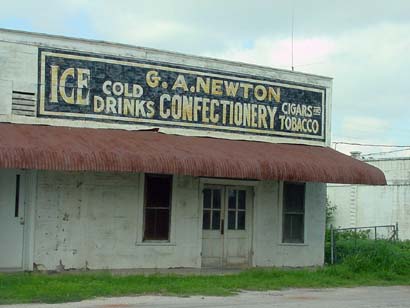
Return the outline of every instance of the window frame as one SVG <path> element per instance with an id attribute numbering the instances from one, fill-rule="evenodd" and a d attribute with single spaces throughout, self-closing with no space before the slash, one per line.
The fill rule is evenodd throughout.
<path id="1" fill-rule="evenodd" d="M 144 181 L 143 182 L 143 189 L 144 193 L 143 198 L 143 202 L 142 221 L 143 219 L 142 228 L 142 243 L 170 243 L 171 239 L 172 219 L 172 214 L 173 186 L 174 180 L 173 175 L 163 174 L 156 174 L 146 173 L 143 177 Z M 167 239 L 146 239 L 146 215 L 147 205 L 147 194 L 148 184 L 147 177 L 165 178 L 169 178 L 169 197 L 168 204 L 169 204 L 168 208 L 158 207 L 154 207 L 150 209 L 162 210 L 167 209 L 168 211 L 168 234 Z"/>
<path id="2" fill-rule="evenodd" d="M 281 201 L 282 209 L 282 213 L 281 217 L 282 221 L 281 238 L 281 243 L 284 244 L 297 245 L 301 245 L 306 244 L 306 182 L 283 182 L 281 191 L 282 197 L 282 203 Z M 294 185 L 303 186 L 303 197 L 302 212 L 287 211 L 286 202 L 286 196 L 285 191 L 287 185 Z M 302 231 L 302 238 L 297 240 L 293 239 L 285 238 L 286 220 L 286 215 L 301 215 L 303 224 L 301 229 Z"/>
<path id="3" fill-rule="evenodd" d="M 228 188 L 227 191 L 227 198 L 228 198 L 226 211 L 227 229 L 227 230 L 232 231 L 246 231 L 247 229 L 246 225 L 247 221 L 246 222 L 247 207 L 246 209 L 247 201 L 247 192 L 245 189 L 235 188 Z M 244 203 L 245 201 L 245 208 L 240 210 L 239 205 L 239 192 L 242 191 L 245 193 L 245 198 Z M 238 220 L 239 212 L 243 212 L 245 216 L 245 222 L 243 228 L 239 229 L 238 226 Z M 229 191 L 235 192 L 235 207 L 233 208 L 229 208 Z M 229 212 L 234 212 L 235 214 L 235 224 L 234 228 L 229 228 Z"/>
<path id="4" fill-rule="evenodd" d="M 211 231 L 221 230 L 221 224 L 224 219 L 223 215 L 224 211 L 223 207 L 224 199 L 224 193 L 223 188 L 217 187 L 206 187 L 202 189 L 202 230 Z M 204 199 L 205 190 L 210 190 L 211 194 L 211 198 L 210 199 L 211 203 L 209 208 L 205 208 Z M 218 208 L 214 207 L 214 192 L 215 190 L 219 190 L 221 194 L 220 195 L 220 208 Z M 213 228 L 213 213 L 215 212 L 219 212 L 219 228 Z M 209 211 L 210 215 L 209 224 L 209 228 L 204 228 L 203 220 L 204 218 L 205 211 Z"/>
<path id="5" fill-rule="evenodd" d="M 221 212 L 220 215 L 220 219 L 223 220 L 223 226 L 224 232 L 252 232 L 251 224 L 253 219 L 252 216 L 254 197 L 255 196 L 254 189 L 255 185 L 247 185 L 243 184 L 239 185 L 232 185 L 235 183 L 223 183 L 223 182 L 215 184 L 207 179 L 206 183 L 201 183 L 200 192 L 201 190 L 200 203 L 201 201 L 200 217 L 201 225 L 200 223 L 201 232 L 206 232 L 220 230 L 222 229 L 212 229 L 212 217 L 209 221 L 210 229 L 205 228 L 203 223 L 205 211 L 210 211 L 210 218 L 215 208 L 205 208 L 204 199 L 204 194 L 205 190 L 221 190 L 222 192 L 221 208 L 216 210 Z M 229 209 L 228 192 L 229 190 L 236 191 L 236 198 L 235 209 Z M 229 211 L 235 212 L 235 229 L 230 229 L 228 225 L 229 215 Z M 238 220 L 239 212 L 243 212 L 245 216 L 245 221 L 243 230 L 238 228 Z M 245 209 L 239 209 L 239 191 L 243 191 L 245 198 Z"/>

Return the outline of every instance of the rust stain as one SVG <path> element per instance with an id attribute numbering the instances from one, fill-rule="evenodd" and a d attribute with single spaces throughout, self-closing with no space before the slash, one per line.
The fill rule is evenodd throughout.
<path id="1" fill-rule="evenodd" d="M 326 147 L 258 142 L 172 135 L 159 133 L 154 131 L 134 131 L 82 128 L 0 123 L 0 168 L 16 168 L 46 170 L 76 171 L 125 172 L 137 172 L 171 174 L 240 179 L 271 180 L 357 184 L 385 185 L 386 181 L 383 172 L 372 166 Z"/>

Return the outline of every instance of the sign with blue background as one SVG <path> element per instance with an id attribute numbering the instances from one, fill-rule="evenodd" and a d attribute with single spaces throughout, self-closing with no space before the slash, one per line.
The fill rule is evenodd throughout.
<path id="1" fill-rule="evenodd" d="M 39 88 L 38 117 L 64 118 L 134 124 L 150 127 L 173 127 L 213 132 L 217 131 L 232 134 L 239 134 L 295 138 L 321 141 L 325 141 L 325 88 L 268 79 L 258 76 L 253 76 L 158 62 L 70 52 L 58 50 L 40 49 L 39 54 Z"/>

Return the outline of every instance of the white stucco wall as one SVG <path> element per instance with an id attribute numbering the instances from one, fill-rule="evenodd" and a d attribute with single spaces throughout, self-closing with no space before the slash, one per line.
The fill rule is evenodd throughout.
<path id="1" fill-rule="evenodd" d="M 37 92 L 38 66 L 38 47 L 36 46 L 24 44 L 19 44 L 2 40 L 0 42 L 0 81 L 5 82 L 10 82 L 12 87 L 8 90 L 36 93 Z M 1 101 L 1 108 L 5 108 L 5 105 L 9 105 L 11 110 L 11 101 Z"/>
<path id="2" fill-rule="evenodd" d="M 118 268 L 157 268 L 180 267 L 200 267 L 199 246 L 199 233 L 198 180 L 191 178 L 174 176 L 173 187 L 171 234 L 171 243 L 142 243 L 142 236 L 142 177 L 138 174 L 73 173 L 52 172 L 38 172 L 37 206 L 35 221 L 35 243 L 34 262 L 42 268 L 55 269 L 61 261 L 66 268 Z"/>
<path id="3" fill-rule="evenodd" d="M 305 243 L 301 244 L 288 244 L 282 243 L 282 193 L 281 195 L 282 184 L 278 182 L 263 182 L 258 186 L 256 199 L 254 228 L 255 232 L 254 257 L 254 266 L 307 266 L 322 265 L 324 261 L 324 250 L 325 208 L 324 203 L 326 192 L 325 184 L 317 183 L 306 183 L 305 211 Z"/>
<path id="4" fill-rule="evenodd" d="M 61 262 L 66 268 L 86 268 L 95 269 L 194 267 L 201 267 L 202 232 L 200 180 L 194 177 L 174 176 L 171 222 L 171 239 L 169 243 L 142 243 L 143 217 L 142 174 L 76 173 L 50 172 L 43 171 L 37 174 L 37 191 L 35 216 L 34 255 L 33 259 L 39 269 L 56 269 Z M 306 183 L 305 244 L 281 244 L 282 223 L 281 183 L 273 181 L 257 182 L 255 189 L 255 201 L 252 228 L 252 246 L 253 254 L 251 266 L 310 266 L 323 264 L 324 226 L 324 206 L 325 184 Z"/>
<path id="5" fill-rule="evenodd" d="M 342 185 L 328 184 L 328 197 L 330 202 L 337 207 L 334 220 L 334 225 L 338 227 L 372 226 L 377 225 L 382 225 L 399 224 L 399 239 L 410 239 L 410 158 L 400 158 L 396 159 L 370 160 L 366 162 L 375 166 L 382 170 L 385 174 L 387 182 L 387 186 L 347 185 Z"/>

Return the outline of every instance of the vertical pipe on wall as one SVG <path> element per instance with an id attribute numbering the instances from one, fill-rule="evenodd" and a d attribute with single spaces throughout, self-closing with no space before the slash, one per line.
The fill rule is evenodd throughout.
<path id="1" fill-rule="evenodd" d="M 334 233 L 333 226 L 331 223 L 330 228 L 331 245 L 330 249 L 331 257 L 331 264 L 334 264 Z"/>

